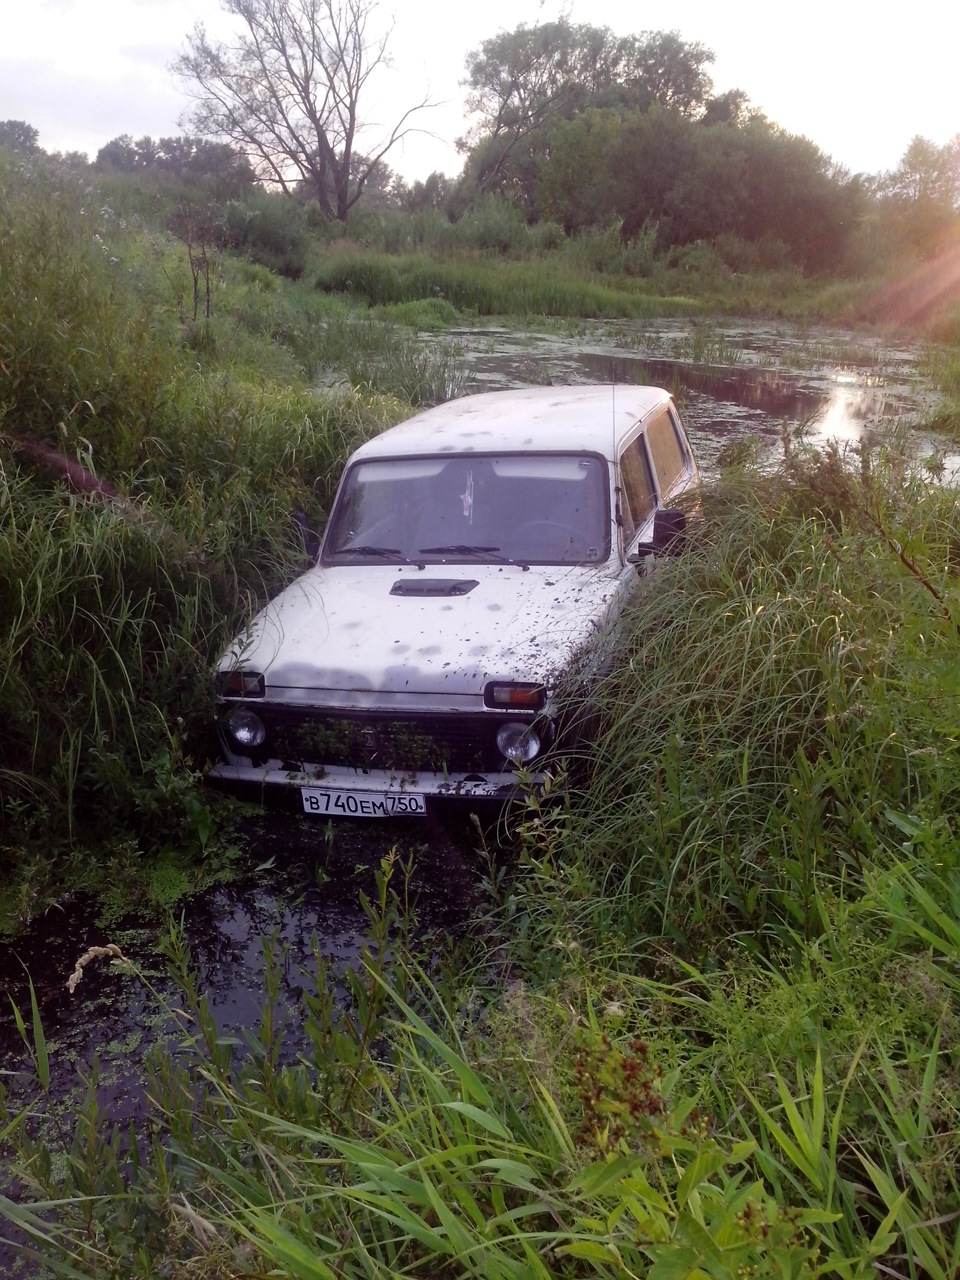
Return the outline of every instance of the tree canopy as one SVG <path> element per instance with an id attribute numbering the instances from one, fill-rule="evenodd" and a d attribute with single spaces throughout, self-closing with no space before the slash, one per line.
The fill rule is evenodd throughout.
<path id="1" fill-rule="evenodd" d="M 184 80 L 195 103 L 187 116 L 198 134 L 231 142 L 243 150 L 261 175 L 287 192 L 304 183 L 328 217 L 344 220 L 382 159 L 409 130 L 411 114 L 429 105 L 427 98 L 400 113 L 394 124 L 370 142 L 363 115 L 372 76 L 386 65 L 389 30 L 376 36 L 372 31 L 375 0 L 222 0 L 224 9 L 241 21 L 242 31 L 232 43 L 213 41 L 199 23 L 172 69 Z M 363 134 L 363 156 L 358 153 Z"/>
<path id="2" fill-rule="evenodd" d="M 34 154 L 40 150 L 38 143 L 39 134 L 36 128 L 23 121 L 11 120 L 0 121 L 0 148 L 20 151 L 25 154 Z"/>
<path id="3" fill-rule="evenodd" d="M 565 19 L 532 27 L 525 25 L 488 39 L 466 57 L 467 108 L 476 123 L 459 145 L 472 153 L 474 178 L 484 190 L 498 187 L 511 158 L 530 136 L 557 120 L 568 119 L 590 107 L 644 110 L 656 103 L 693 117 L 706 111 L 713 85 L 707 70 L 715 55 L 702 44 L 686 42 L 675 32 L 645 32 L 635 36 L 616 36 L 609 28 L 573 24 Z"/>
<path id="4" fill-rule="evenodd" d="M 206 203 L 240 201 L 245 208 L 224 213 L 224 244 L 242 248 L 273 269 L 295 276 L 303 270 L 312 213 L 345 222 L 359 199 L 377 218 L 396 210 L 460 220 L 473 218 L 495 232 L 482 248 L 501 248 L 526 225 L 545 224 L 536 242 L 545 246 L 596 229 L 642 248 L 629 259 L 639 271 L 654 253 L 693 261 L 683 248 L 703 242 L 733 271 L 787 265 L 815 272 L 936 256 L 951 248 L 960 230 L 960 135 L 942 146 L 916 136 L 895 168 L 882 175 L 850 175 L 810 140 L 784 131 L 752 107 L 743 89 L 713 93 L 711 50 L 672 31 L 617 36 L 609 28 L 560 20 L 498 32 L 467 55 L 465 81 L 470 130 L 458 143 L 466 158 L 459 179 L 437 173 L 409 185 L 389 168 L 387 152 L 411 130 L 411 116 L 428 102 L 395 113 L 393 126 L 367 127 L 375 73 L 386 66 L 389 29 L 375 27 L 376 0 L 221 0 L 240 25 L 231 43 L 212 41 L 198 25 L 173 69 L 188 83 L 194 103 L 186 115 L 197 132 L 173 138 L 118 136 L 101 148 L 92 167 L 104 173 L 155 174 L 182 184 L 191 220 Z M 23 120 L 0 121 L 0 154 L 67 169 L 87 165 L 83 155 L 48 155 L 39 147 L 37 130 Z"/>
<path id="5" fill-rule="evenodd" d="M 150 171 L 202 185 L 223 199 L 240 194 L 254 186 L 255 176 L 246 158 L 231 145 L 189 136 L 161 137 L 158 141 L 147 135 L 136 140 L 125 134 L 112 139 L 98 151 L 94 164 L 97 169 L 117 173 L 142 173 Z"/>
<path id="6" fill-rule="evenodd" d="M 911 243 L 923 256 L 939 253 L 955 229 L 960 208 L 960 133 L 942 147 L 920 136 L 913 138 L 896 168 L 880 178 L 877 185 L 881 203 L 881 216 L 893 227 L 895 235 Z"/>

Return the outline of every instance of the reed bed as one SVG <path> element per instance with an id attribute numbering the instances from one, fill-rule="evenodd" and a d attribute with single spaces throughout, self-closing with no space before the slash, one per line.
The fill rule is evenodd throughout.
<path id="1" fill-rule="evenodd" d="M 224 265 L 218 311 L 202 332 L 182 311 L 187 262 L 181 246 L 120 215 L 90 190 L 61 173 L 3 161 L 0 165 L 0 283 L 6 303 L 0 334 L 0 698 L 6 725 L 0 752 L 0 833 L 7 886 L 0 911 L 4 927 L 42 908 L 85 863 L 95 884 L 111 846 L 195 844 L 212 823 L 207 805 L 195 797 L 195 773 L 208 755 L 209 672 L 219 650 L 250 610 L 303 568 L 303 547 L 290 516 L 297 511 L 320 530 L 346 456 L 359 441 L 410 413 L 413 399 L 445 394 L 452 364 L 411 359 L 412 340 L 385 322 L 367 327 L 365 346 L 335 313 L 331 364 L 342 361 L 352 340 L 355 360 L 382 353 L 378 376 L 359 381 L 341 368 L 337 386 L 322 393 L 308 383 L 322 357 L 317 333 L 331 346 L 327 329 L 300 315 L 263 268 Z M 98 855 L 79 860 L 79 848 L 99 844 Z M 144 811 L 165 820 L 144 824 Z"/>
<path id="2" fill-rule="evenodd" d="M 370 909 L 371 945 L 340 1007 L 321 965 L 302 1012 L 303 1050 L 282 1066 L 280 1022 L 269 1004 L 244 1049 L 221 1040 L 179 937 L 168 951 L 191 1031 L 176 1055 L 160 1054 L 151 1090 L 155 1130 L 132 1151 L 90 1100 L 77 1121 L 65 1166 L 40 1117 L 49 1057 L 38 1019 L 20 1018 L 37 1076 L 38 1107 L 0 1116 L 23 1193 L 0 1210 L 56 1274 L 146 1275 L 436 1276 L 810 1275 L 952 1277 L 960 1259 L 959 1098 L 960 980 L 956 767 L 958 510 L 955 493 L 906 468 L 894 447 L 878 458 L 789 450 L 780 474 L 731 474 L 707 494 L 685 554 L 660 563 L 628 622 L 620 659 L 593 711 L 603 727 L 598 752 L 569 763 L 571 790 L 558 806 L 533 795 L 513 818 L 513 865 L 490 853 L 488 912 L 463 950 L 436 944 L 431 974 L 413 964 L 399 866 L 385 861 Z"/>
<path id="3" fill-rule="evenodd" d="M 28 1059 L 15 1096 L 0 1091 L 0 1218 L 40 1274 L 103 1277 L 580 1277 L 954 1277 L 960 1265 L 960 894 L 958 881 L 960 518 L 956 492 L 909 468 L 893 443 L 874 456 L 804 451 L 788 440 L 778 473 L 731 472 L 705 493 L 683 556 L 661 560 L 625 625 L 618 661 L 589 711 L 600 735 L 552 796 L 530 795 L 509 818 L 510 851 L 486 851 L 487 910 L 464 945 L 429 939 L 430 973 L 411 960 L 413 926 L 397 861 L 385 859 L 369 907 L 370 944 L 343 994 L 318 956 L 292 1050 L 276 1008 L 283 952 L 268 942 L 264 1015 L 240 1045 L 220 1035 L 178 927 L 165 946 L 178 1009 L 154 993 L 159 1020 L 182 1031 L 156 1050 L 146 1122 L 133 1131 L 102 1112 L 95 1064 L 76 1115 L 60 1118 L 49 1094 L 57 1046 L 46 1039 L 37 994 L 13 1017 Z M 168 237 L 149 237 L 63 179 L 22 168 L 0 170 L 0 281 L 7 306 L 0 331 L 0 783 L 4 861 L 28 916 L 61 887 L 117 868 L 117 831 L 208 852 L 211 823 L 190 776 L 203 751 L 204 669 L 243 613 L 299 567 L 290 509 L 323 519 L 341 458 L 354 442 L 447 388 L 456 368 L 409 368 L 405 344 L 386 317 L 360 317 L 310 285 L 282 286 L 260 266 L 223 262 L 212 323 L 198 328 L 182 316 L 183 264 Z M 323 287 L 378 291 L 385 306 L 462 287 L 455 305 L 513 310 L 648 305 L 640 291 L 600 297 L 579 284 L 479 267 L 358 255 L 362 278 L 332 252 Z M 321 396 L 310 385 L 333 372 L 341 385 Z"/>
<path id="4" fill-rule="evenodd" d="M 857 881 L 878 848 L 896 844 L 898 815 L 914 814 L 949 822 L 960 801 L 957 773 L 950 767 L 957 730 L 957 507 L 955 493 L 919 475 L 907 475 L 896 449 L 861 477 L 862 462 L 831 451 L 802 458 L 792 454 L 781 476 L 750 476 L 706 495 L 694 544 L 684 555 L 662 563 L 636 607 L 619 664 L 601 691 L 593 713 L 604 728 L 573 780 L 582 788 L 548 850 L 556 868 L 575 866 L 578 882 L 563 895 L 577 935 L 595 936 L 607 953 L 637 954 L 650 936 L 666 934 L 696 957 L 702 938 L 758 948 L 821 932 L 822 896 Z"/>
<path id="5" fill-rule="evenodd" d="M 724 1019 L 757 1058 L 733 1053 L 703 1007 L 721 1002 L 721 977 L 689 969 L 681 982 L 639 977 L 610 1000 L 611 980 L 575 966 L 560 989 L 531 991 L 517 981 L 468 1020 L 453 987 L 371 952 L 353 984 L 354 1018 L 332 1017 L 329 994 L 307 995 L 303 1026 L 313 1045 L 293 1066 L 280 1066 L 282 1025 L 267 1011 L 242 1054 L 222 1039 L 188 968 L 181 968 L 184 1016 L 192 1030 L 187 1045 L 159 1062 L 151 1086 L 153 1130 L 138 1143 L 99 1114 L 92 1075 L 88 1100 L 64 1139 L 51 1137 L 40 1102 L 49 1064 L 38 1016 L 19 1019 L 38 1074 L 38 1109 L 1 1115 L 21 1193 L 0 1210 L 36 1262 L 61 1275 L 275 1275 L 317 1280 L 339 1275 L 600 1276 L 698 1272 L 725 1280 L 740 1274 L 868 1276 L 879 1270 L 947 1279 L 958 1265 L 956 1095 L 950 1069 L 956 1033 L 943 1027 L 918 1033 L 899 1003 L 876 1023 L 863 1022 L 854 1041 L 833 1046 L 831 1013 L 812 1004 L 801 975 L 741 964 L 738 977 L 754 987 Z M 869 888 L 869 941 L 892 961 L 897 954 L 948 1003 L 956 999 L 956 928 L 948 912 L 902 867 Z M 818 968 L 846 986 L 870 974 L 843 928 Z M 780 1017 L 793 1006 L 797 1015 L 790 1058 L 779 1045 Z"/>
<path id="6" fill-rule="evenodd" d="M 377 307 L 432 298 L 445 300 L 459 310 L 482 316 L 510 315 L 519 317 L 548 316 L 627 318 L 666 315 L 690 315 L 702 311 L 702 304 L 684 295 L 658 296 L 642 283 L 608 282 L 596 276 L 573 270 L 560 261 L 503 262 L 487 257 L 437 259 L 414 256 L 397 257 L 351 252 L 325 260 L 316 277 L 317 287 L 324 291 L 359 296 Z"/>

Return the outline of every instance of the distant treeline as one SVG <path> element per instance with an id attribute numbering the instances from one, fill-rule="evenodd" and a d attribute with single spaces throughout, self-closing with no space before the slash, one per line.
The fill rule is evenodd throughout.
<path id="1" fill-rule="evenodd" d="M 870 273 L 890 262 L 938 256 L 960 235 L 960 135 L 942 147 L 917 136 L 892 172 L 855 176 L 835 163 L 809 139 L 788 133 L 751 107 L 743 90 L 714 95 L 707 68 L 714 56 L 707 48 L 661 31 L 620 38 L 607 29 L 560 21 L 498 34 L 467 56 L 467 108 L 474 126 L 458 144 L 465 157 L 462 173 L 454 179 L 438 172 L 409 185 L 379 158 L 349 152 L 349 189 L 328 200 L 304 137 L 302 163 L 288 156 L 306 180 L 270 179 L 255 151 L 202 137 L 117 137 L 101 148 L 90 167 L 106 175 L 154 175 L 191 183 L 216 202 L 240 198 L 264 190 L 282 193 L 322 224 L 337 207 L 349 232 L 374 215 L 439 213 L 452 225 L 495 200 L 525 226 L 542 229 L 536 241 L 545 248 L 585 232 L 615 229 L 623 243 L 643 246 L 636 260 L 707 244 L 730 270 L 746 272 L 791 268 L 806 272 Z M 36 129 L 23 121 L 0 122 L 0 147 L 42 156 Z M 75 153 L 50 157 L 66 167 L 89 166 L 87 157 Z M 344 157 L 335 155 L 330 163 L 343 169 Z"/>

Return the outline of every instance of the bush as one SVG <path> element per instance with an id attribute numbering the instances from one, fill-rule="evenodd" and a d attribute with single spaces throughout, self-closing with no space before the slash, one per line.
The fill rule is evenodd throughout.
<path id="1" fill-rule="evenodd" d="M 243 252 L 252 260 L 290 279 L 299 279 L 306 267 L 308 244 L 305 207 L 287 196 L 263 193 L 238 201 L 230 201 L 226 207 L 226 225 L 231 245 Z"/>
<path id="2" fill-rule="evenodd" d="M 505 255 L 519 250 L 527 241 L 527 226 L 523 215 L 507 200 L 495 193 L 490 193 L 482 196 L 469 207 L 454 226 L 454 241 L 460 247 Z"/>
<path id="3" fill-rule="evenodd" d="M 412 327 L 420 331 L 429 332 L 439 331 L 450 327 L 457 322 L 457 313 L 451 304 L 443 298 L 435 297 L 411 302 L 392 304 L 383 309 L 385 317 L 392 321 Z"/>

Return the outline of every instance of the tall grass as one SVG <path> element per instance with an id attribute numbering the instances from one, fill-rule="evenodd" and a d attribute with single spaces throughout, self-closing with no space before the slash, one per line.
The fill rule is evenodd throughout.
<path id="1" fill-rule="evenodd" d="M 392 967 L 383 944 L 395 915 L 382 881 L 371 919 L 379 944 L 353 982 L 356 1018 L 343 1022 L 324 999 L 309 1002 L 304 1028 L 318 1051 L 291 1067 L 278 1067 L 278 1033 L 268 1010 L 239 1073 L 190 975 L 181 942 L 170 949 L 202 1066 L 166 1060 L 151 1087 L 164 1139 L 125 1144 L 97 1112 L 94 1077 L 66 1160 L 53 1161 L 51 1140 L 29 1112 L 1 1114 L 29 1203 L 0 1200 L 0 1213 L 55 1274 L 109 1275 L 118 1264 L 132 1277 L 164 1272 L 219 1275 L 250 1271 L 304 1277 L 453 1274 L 514 1277 L 589 1273 L 614 1276 L 684 1256 L 725 1278 L 744 1266 L 800 1265 L 817 1260 L 819 1214 L 778 1203 L 749 1166 L 755 1143 L 708 1135 L 706 1126 L 637 1042 L 620 1049 L 590 1026 L 572 1044 L 559 1069 L 582 1099 L 582 1123 L 573 1125 L 568 1099 L 535 1078 L 523 1057 L 498 1071 L 495 1039 L 464 1038 L 454 1009 L 424 974 Z M 48 1059 L 41 1025 L 18 1023 L 36 1064 Z M 38 1071 L 38 1085 L 46 1090 L 48 1073 Z"/>
<path id="2" fill-rule="evenodd" d="M 149 423 L 167 402 L 167 388 L 177 364 L 176 347 L 164 342 L 150 296 L 137 301 L 127 288 L 113 238 L 123 232 L 98 205 L 97 193 L 67 179 L 5 161 L 0 172 L 0 280 L 6 304 L 0 335 L 3 359 L 3 429 L 61 440 L 74 449 L 89 423 L 96 420 L 97 443 L 111 459 L 121 450 L 126 429 L 123 420 L 132 414 Z"/>
<path id="3" fill-rule="evenodd" d="M 175 1057 L 161 1059 L 151 1086 L 153 1124 L 149 1136 L 126 1138 L 96 1107 L 95 1078 L 64 1155 L 42 1121 L 42 1110 L 0 1111 L 21 1196 L 0 1202 L 0 1214 L 56 1275 L 271 1274 L 315 1280 L 336 1276 L 505 1276 L 703 1274 L 725 1280 L 741 1274 L 870 1276 L 876 1267 L 903 1274 L 949 1277 L 958 1259 L 955 1093 L 939 1061 L 954 1051 L 939 1034 L 915 1062 L 890 1028 L 869 1028 L 826 1069 L 818 1036 L 827 1026 L 810 1013 L 793 1062 L 776 1056 L 772 1038 L 766 1063 L 750 1074 L 718 1044 L 715 1062 L 702 1047 L 708 1024 L 696 1016 L 695 985 L 639 980 L 632 1008 L 614 1008 L 599 986 L 567 985 L 565 1001 L 529 993 L 516 981 L 504 992 L 468 1017 L 449 980 L 393 964 L 384 943 L 397 920 L 382 878 L 372 917 L 379 944 L 353 979 L 353 1017 L 339 1014 L 322 988 L 307 1000 L 302 1028 L 308 1048 L 294 1065 L 280 1066 L 280 1028 L 268 1005 L 242 1059 L 218 1033 L 180 944 L 171 949 L 190 1037 Z M 19 1021 L 36 1069 L 39 1103 L 50 1070 L 39 1019 Z M 889 884 L 872 898 L 872 936 L 879 941 L 895 917 L 881 906 Z M 665 1064 L 670 1001 L 680 1050 Z M 778 1028 L 771 1017 L 757 1036 L 758 1052 Z M 697 973 L 696 986 L 709 992 L 710 977 Z"/>
<path id="4" fill-rule="evenodd" d="M 895 450 L 881 459 L 789 451 L 781 475 L 730 476 L 704 498 L 700 525 L 682 556 L 661 562 L 638 604 L 598 711 L 608 724 L 582 790 L 554 809 L 532 797 L 517 819 L 518 858 L 514 872 L 490 859 L 490 910 L 475 941 L 439 960 L 430 977 L 404 961 L 388 862 L 370 915 L 375 938 L 343 1014 L 322 978 L 302 1011 L 303 1050 L 295 1064 L 281 1066 L 278 1023 L 268 1008 L 243 1057 L 220 1038 L 181 947 L 172 951 L 192 1029 L 187 1058 L 161 1059 L 152 1088 L 155 1129 L 133 1155 L 90 1098 L 60 1159 L 57 1144 L 23 1108 L 0 1115 L 23 1196 L 0 1210 L 62 1274 L 269 1273 L 292 1276 L 742 1275 L 953 1276 L 960 1259 L 957 1056 L 960 1051 L 960 934 L 958 930 L 957 512 L 955 494 L 905 469 Z M 41 1094 L 50 1063 L 37 1018 L 21 1017 Z"/>
<path id="5" fill-rule="evenodd" d="M 482 316 L 505 315 L 528 317 L 539 315 L 622 318 L 693 314 L 703 309 L 701 304 L 686 296 L 657 296 L 635 284 L 628 287 L 578 273 L 559 261 L 502 263 L 490 258 L 429 258 L 416 256 L 390 257 L 357 252 L 332 256 L 322 264 L 315 280 L 321 290 L 356 295 L 377 306 L 435 297 L 447 300 L 456 308 Z"/>
<path id="6" fill-rule="evenodd" d="M 227 271 L 207 341 L 198 352 L 192 327 L 182 321 L 178 300 L 186 267 L 182 253 L 163 236 L 146 236 L 98 200 L 97 193 L 58 173 L 5 163 L 0 172 L 0 285 L 6 302 L 0 333 L 0 695 L 5 727 L 0 750 L 0 832 L 8 875 L 20 868 L 36 909 L 74 842 L 83 838 L 159 842 L 189 837 L 190 769 L 202 765 L 209 743 L 191 732 L 208 706 L 207 673 L 219 649 L 247 611 L 303 567 L 303 551 L 291 524 L 291 511 L 303 511 L 312 527 L 321 528 L 344 459 L 359 440 L 408 414 L 415 394 L 427 399 L 438 393 L 433 366 L 405 370 L 409 399 L 374 391 L 400 384 L 390 373 L 407 355 L 387 349 L 382 376 L 323 395 L 304 384 L 311 344 L 278 332 L 277 320 L 293 310 L 276 302 L 270 326 L 245 326 L 244 362 L 224 350 L 226 330 L 241 323 L 229 310 L 258 283 Z M 371 353 L 387 325 L 368 339 Z"/>
<path id="7" fill-rule="evenodd" d="M 14 1019 L 28 1050 L 34 1093 L 0 1100 L 0 1214 L 54 1274 L 104 1276 L 658 1276 L 955 1276 L 960 1259 L 958 821 L 960 521 L 955 493 L 908 469 L 894 447 L 875 458 L 788 446 L 780 473 L 731 474 L 705 494 L 683 555 L 660 561 L 627 620 L 619 661 L 591 709 L 601 735 L 587 758 L 569 760 L 570 791 L 559 806 L 534 796 L 513 817 L 514 859 L 489 856 L 490 909 L 462 950 L 431 938 L 431 975 L 403 959 L 412 945 L 387 859 L 370 909 L 371 943 L 344 1005 L 323 966 L 304 999 L 294 1060 L 273 1006 L 281 957 L 268 955 L 265 1016 L 240 1047 L 221 1036 L 177 932 L 167 948 L 188 1035 L 155 1062 L 148 1124 L 133 1135 L 100 1110 L 94 1066 L 85 1105 L 58 1132 L 47 1103 L 56 1047 L 46 1043 L 38 1001 Z M 347 385 L 320 397 L 305 384 L 328 374 L 426 397 L 446 393 L 446 371 L 405 371 L 405 344 L 385 325 L 252 265 L 222 261 L 212 323 L 202 334 L 181 323 L 177 250 L 164 238 L 147 239 L 74 189 L 28 170 L 4 170 L 0 187 L 0 275 L 8 307 L 0 327 L 0 776 L 4 866 L 17 868 L 33 911 L 59 857 L 106 873 L 109 831 L 175 844 L 210 836 L 180 750 L 203 753 L 189 727 L 207 699 L 202 673 L 241 611 L 297 569 L 290 508 L 322 520 L 340 460 L 354 441 L 407 411 L 404 403 Z M 615 296 L 583 295 L 567 272 L 507 276 L 495 262 L 388 264 L 367 254 L 356 291 L 382 290 L 384 305 L 461 280 L 465 306 L 620 306 Z M 115 496 L 73 493 L 23 442 L 54 448 L 113 486 Z M 346 264 L 331 254 L 330 287 Z"/>
<path id="8" fill-rule="evenodd" d="M 752 475 L 745 483 L 705 495 L 699 531 L 685 555 L 661 564 L 636 606 L 622 660 L 598 697 L 605 729 L 585 768 L 586 790 L 559 834 L 556 863 L 577 866 L 589 904 L 603 904 L 596 926 L 611 947 L 636 948 L 645 936 L 665 933 L 697 954 L 702 939 L 733 930 L 749 945 L 821 931 L 819 897 L 828 885 L 839 887 L 898 834 L 890 813 L 954 816 L 960 803 L 960 780 L 950 767 L 957 737 L 957 509 L 954 494 L 918 477 L 905 477 L 897 455 L 864 479 L 834 451 L 791 461 L 792 479 Z"/>
<path id="9" fill-rule="evenodd" d="M 938 413 L 935 425 L 937 429 L 956 438 L 960 437 L 960 353 L 954 348 L 943 346 L 935 346 L 928 349 L 926 354 L 924 372 L 933 384 L 944 396 L 945 402 Z M 955 327 L 960 333 L 960 324 Z"/>

